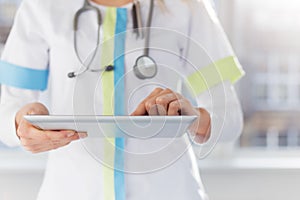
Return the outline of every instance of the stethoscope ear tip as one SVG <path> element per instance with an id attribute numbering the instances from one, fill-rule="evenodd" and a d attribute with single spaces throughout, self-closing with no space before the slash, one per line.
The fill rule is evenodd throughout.
<path id="1" fill-rule="evenodd" d="M 105 69 L 105 71 L 113 71 L 114 70 L 114 66 L 112 65 L 108 65 Z"/>
<path id="2" fill-rule="evenodd" d="M 72 78 L 76 77 L 75 73 L 74 72 L 70 72 L 69 74 L 68 72 L 68 78 Z"/>

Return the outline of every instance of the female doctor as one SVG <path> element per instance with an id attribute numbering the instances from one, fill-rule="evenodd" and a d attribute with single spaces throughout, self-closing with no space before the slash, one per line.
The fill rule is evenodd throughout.
<path id="1" fill-rule="evenodd" d="M 195 154 L 189 144 L 196 142 L 198 154 L 210 148 L 219 140 L 232 140 L 240 134 L 242 123 L 241 111 L 232 84 L 244 74 L 235 57 L 212 8 L 206 0 L 142 0 L 138 1 L 126 0 L 94 0 L 90 1 L 78 0 L 24 0 L 17 13 L 15 22 L 3 53 L 0 65 L 1 100 L 0 115 L 0 139 L 10 146 L 22 145 L 26 149 L 34 153 L 50 151 L 43 184 L 38 195 L 39 200 L 92 199 L 114 200 L 187 199 L 192 200 L 207 199 L 197 168 Z M 48 131 L 39 130 L 22 118 L 27 114 L 50 114 L 58 115 L 89 114 L 114 115 L 194 115 L 198 116 L 189 134 L 179 139 L 89 139 L 87 134 L 68 130 Z M 147 71 L 141 65 L 146 62 L 156 66 Z M 142 27 L 154 27 L 151 31 Z M 149 60 L 139 60 L 140 56 Z"/>

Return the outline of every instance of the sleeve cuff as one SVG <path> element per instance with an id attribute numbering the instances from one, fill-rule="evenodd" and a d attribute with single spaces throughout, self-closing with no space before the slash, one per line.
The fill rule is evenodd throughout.
<path id="1" fill-rule="evenodd" d="M 234 56 L 231 56 L 224 58 L 217 61 L 208 66 L 204 67 L 197 71 L 187 77 L 187 82 L 189 86 L 190 92 L 195 96 L 197 96 L 203 92 L 225 81 L 229 81 L 233 84 L 241 78 L 245 73 L 236 57 Z"/>
<path id="2" fill-rule="evenodd" d="M 14 65 L 14 64 L 3 61 L 0 60 L 0 83 L 4 85 L 12 86 L 18 88 L 33 90 L 38 90 L 45 91 L 47 87 L 49 71 L 47 69 L 43 70 L 36 69 L 32 69 L 25 67 Z"/>
<path id="3" fill-rule="evenodd" d="M 202 141 L 205 139 L 200 137 L 202 136 L 195 136 L 195 135 L 190 133 L 189 131 L 187 134 L 190 142 L 192 142 L 190 143 L 196 146 L 202 146 L 206 144 L 210 140 L 210 136 L 206 141 Z"/>

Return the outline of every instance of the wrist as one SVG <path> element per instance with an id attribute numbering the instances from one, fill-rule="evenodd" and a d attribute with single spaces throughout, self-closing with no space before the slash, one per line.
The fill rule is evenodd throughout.
<path id="1" fill-rule="evenodd" d="M 192 126 L 192 130 L 190 131 L 194 141 L 201 144 L 202 143 L 206 142 L 210 138 L 211 130 L 211 118 L 209 113 L 206 109 L 202 108 L 195 108 L 196 111 L 197 109 L 197 115 L 198 117 Z"/>

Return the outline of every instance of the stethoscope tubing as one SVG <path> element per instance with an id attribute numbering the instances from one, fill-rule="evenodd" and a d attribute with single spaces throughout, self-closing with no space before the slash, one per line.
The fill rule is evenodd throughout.
<path id="1" fill-rule="evenodd" d="M 106 71 L 110 71 L 114 70 L 114 66 L 108 66 L 103 69 L 90 69 L 90 67 L 95 58 L 98 51 L 98 49 L 100 45 L 100 31 L 102 22 L 102 18 L 100 10 L 96 7 L 90 4 L 88 0 L 84 0 L 84 3 L 82 7 L 76 13 L 74 17 L 73 27 L 74 33 L 74 41 L 73 41 L 75 53 L 80 63 L 83 67 L 83 70 L 76 72 L 76 71 L 68 73 L 68 78 L 73 78 L 82 74 L 88 71 L 95 72 Z M 85 65 L 81 58 L 80 58 L 78 50 L 77 38 L 77 34 L 80 16 L 85 12 L 87 12 L 88 11 L 95 11 L 97 15 L 97 22 L 98 26 L 97 31 L 97 37 L 96 46 L 94 50 L 92 51 L 93 53 L 87 65 Z M 145 39 L 143 55 L 137 58 L 136 63 L 134 66 L 134 71 L 136 75 L 139 79 L 153 78 L 156 75 L 157 71 L 157 66 L 153 58 L 149 57 L 151 28 L 153 16 L 154 6 L 154 0 L 150 0 L 150 4 L 147 22 L 146 27 Z M 155 73 L 151 75 L 145 75 L 139 70 L 140 66 L 137 66 L 138 60 L 142 58 L 146 57 L 153 61 L 155 69 L 154 68 Z"/>
<path id="2" fill-rule="evenodd" d="M 85 66 L 83 61 L 82 60 L 79 55 L 78 49 L 77 38 L 77 34 L 80 16 L 82 14 L 87 11 L 95 11 L 97 15 L 97 22 L 98 26 L 97 31 L 97 35 L 96 48 L 92 51 L 93 53 L 91 58 L 88 64 L 84 67 L 82 71 L 76 72 L 72 72 L 68 73 L 68 77 L 71 78 L 75 77 L 86 72 L 86 71 L 90 70 L 90 67 L 97 53 L 100 43 L 100 28 L 102 23 L 102 19 L 100 10 L 97 8 L 91 5 L 88 0 L 84 0 L 84 4 L 83 7 L 78 10 L 75 15 L 73 24 L 73 28 L 74 32 L 73 39 L 74 48 L 76 56 L 82 66 Z"/>
<path id="3" fill-rule="evenodd" d="M 150 38 L 152 22 L 154 7 L 154 0 L 151 0 L 150 2 L 150 6 L 148 16 L 146 27 L 147 29 L 145 37 L 145 43 L 144 54 L 145 56 L 149 56 L 149 54 Z"/>

